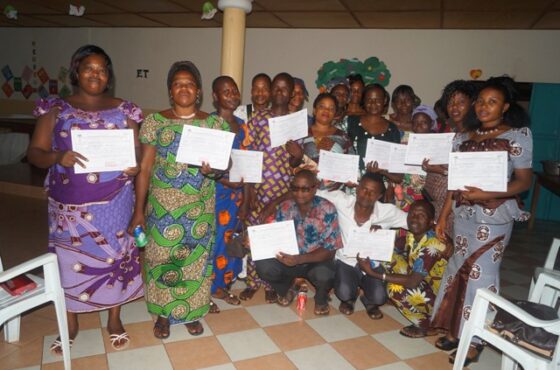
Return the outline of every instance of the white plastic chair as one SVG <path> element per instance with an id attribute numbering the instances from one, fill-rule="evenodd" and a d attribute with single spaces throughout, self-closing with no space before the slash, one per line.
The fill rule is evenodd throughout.
<path id="1" fill-rule="evenodd" d="M 536 280 L 537 280 L 539 275 L 543 272 L 554 274 L 560 277 L 560 271 L 554 270 L 554 266 L 556 261 L 557 255 L 560 249 L 560 238 L 553 238 L 553 240 L 543 267 L 537 267 L 531 280 L 529 295 L 530 297 L 534 288 Z"/>
<path id="2" fill-rule="evenodd" d="M 453 369 L 457 370 L 462 369 L 472 338 L 475 336 L 492 345 L 502 351 L 502 370 L 515 370 L 519 364 L 526 370 L 546 370 L 558 369 L 560 364 L 560 341 L 557 342 L 552 359 L 545 358 L 512 343 L 489 329 L 490 323 L 486 322 L 489 304 L 499 307 L 531 326 L 543 328 L 547 331 L 556 335 L 560 335 L 560 319 L 554 320 L 540 320 L 524 311 L 509 301 L 485 288 L 477 289 L 469 319 L 464 325 Z M 556 302 L 544 302 L 551 299 L 546 293 L 545 287 L 560 290 L 560 277 L 543 271 L 539 277 L 532 293 L 529 298 L 530 301 L 549 305 L 555 307 Z"/>
<path id="3" fill-rule="evenodd" d="M 37 284 L 37 288 L 17 296 L 12 296 L 0 287 L 0 325 L 4 324 L 4 335 L 7 342 L 19 341 L 20 327 L 20 314 L 33 308 L 50 301 L 54 303 L 57 317 L 60 339 L 61 337 L 64 366 L 66 370 L 71 370 L 70 349 L 66 310 L 63 290 L 60 281 L 58 264 L 56 255 L 52 253 L 47 253 L 14 267 L 4 271 L 0 259 L 0 283 L 4 282 L 8 280 L 37 268 L 42 267 L 44 272 L 44 280 L 39 277 L 29 274 L 26 275 L 33 280 Z"/>

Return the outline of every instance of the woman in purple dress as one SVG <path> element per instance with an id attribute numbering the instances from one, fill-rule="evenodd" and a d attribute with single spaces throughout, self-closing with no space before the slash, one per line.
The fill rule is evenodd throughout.
<path id="1" fill-rule="evenodd" d="M 66 99 L 56 98 L 39 101 L 33 113 L 38 117 L 36 128 L 27 153 L 30 163 L 49 170 L 45 183 L 48 198 L 49 228 L 49 251 L 57 254 L 60 268 L 61 280 L 65 293 L 69 332 L 71 343 L 79 332 L 77 313 L 109 310 L 107 328 L 113 348 L 118 350 L 126 348 L 130 340 L 120 320 L 120 305 L 143 296 L 143 291 L 138 252 L 133 239 L 126 231 L 133 211 L 133 179 L 138 171 L 136 167 L 121 171 L 76 173 L 75 168 L 84 167 L 89 159 L 73 150 L 71 130 L 132 130 L 136 147 L 138 147 L 138 124 L 142 119 L 142 111 L 133 103 L 109 96 L 107 92 L 114 80 L 111 59 L 101 48 L 88 44 L 78 49 L 72 57 L 70 71 L 71 82 L 76 88 L 76 93 Z M 52 353 L 61 354 L 61 341 L 56 340 L 51 347 Z"/>

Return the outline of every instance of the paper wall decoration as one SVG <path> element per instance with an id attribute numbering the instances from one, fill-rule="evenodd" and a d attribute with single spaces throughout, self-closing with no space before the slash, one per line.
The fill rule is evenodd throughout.
<path id="1" fill-rule="evenodd" d="M 13 91 L 12 87 L 9 82 L 5 82 L 2 86 L 2 90 L 3 90 L 5 95 L 9 98 L 13 93 Z"/>
<path id="2" fill-rule="evenodd" d="M 330 81 L 336 79 L 343 79 L 352 74 L 361 74 L 365 84 L 377 83 L 383 86 L 387 86 L 390 82 L 391 74 L 384 62 L 380 61 L 377 57 L 370 57 L 362 62 L 356 58 L 348 59 L 341 59 L 337 62 L 333 61 L 329 61 L 323 64 L 317 73 L 317 78 L 315 82 L 317 87 L 322 92 L 326 91 L 326 88 Z"/>
<path id="3" fill-rule="evenodd" d="M 2 68 L 2 73 L 6 81 L 9 81 L 14 77 L 11 69 L 8 64 Z"/>

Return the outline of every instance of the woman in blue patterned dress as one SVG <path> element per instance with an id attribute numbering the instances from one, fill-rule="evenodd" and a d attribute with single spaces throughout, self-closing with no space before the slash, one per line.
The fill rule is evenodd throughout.
<path id="1" fill-rule="evenodd" d="M 516 103 L 513 79 L 507 77 L 490 78 L 483 86 L 474 102 L 475 121 L 471 123 L 467 122 L 466 131 L 457 135 L 453 150 L 463 152 L 494 151 L 506 151 L 508 155 L 508 183 L 506 192 L 491 192 L 468 186 L 465 191 L 450 191 L 439 218 L 436 230 L 439 239 L 444 241 L 447 216 L 452 211 L 454 215 L 454 254 L 449 260 L 447 269 L 442 279 L 442 286 L 435 301 L 432 326 L 448 330 L 447 335 L 438 339 L 436 346 L 444 351 L 456 348 L 464 323 L 468 319 L 477 288 L 487 288 L 495 292 L 499 291 L 499 270 L 503 255 L 509 242 L 514 221 L 526 221 L 530 215 L 520 206 L 519 194 L 529 189 L 532 177 L 532 153 L 533 147 L 528 114 Z M 477 360 L 483 348 L 479 340 L 470 347 L 464 367 Z M 450 357 L 450 362 L 454 361 L 455 352 Z"/>

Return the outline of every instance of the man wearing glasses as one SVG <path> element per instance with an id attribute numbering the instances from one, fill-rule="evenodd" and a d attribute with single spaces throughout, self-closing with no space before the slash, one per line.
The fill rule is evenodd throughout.
<path id="1" fill-rule="evenodd" d="M 314 314 L 319 315 L 325 315 L 329 314 L 328 293 L 333 286 L 335 273 L 334 257 L 337 249 L 342 248 L 342 241 L 339 228 L 337 211 L 332 203 L 325 199 L 316 196 L 318 181 L 315 174 L 308 170 L 302 170 L 295 175 L 290 185 L 290 198 L 279 205 L 275 220 L 280 221 L 294 220 L 299 250 L 299 255 L 291 255 L 280 252 L 275 258 L 256 261 L 257 272 L 263 279 L 269 282 L 279 295 L 278 304 L 282 306 L 289 306 L 295 297 L 296 293 L 291 284 L 295 278 L 305 278 L 316 288 Z"/>

